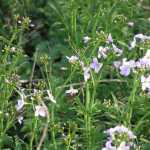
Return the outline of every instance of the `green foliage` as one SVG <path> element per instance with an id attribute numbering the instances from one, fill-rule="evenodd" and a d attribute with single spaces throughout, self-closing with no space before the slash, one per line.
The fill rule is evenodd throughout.
<path id="1" fill-rule="evenodd" d="M 29 150 L 37 149 L 38 150 L 98 150 L 103 148 L 107 139 L 104 130 L 122 124 L 133 130 L 136 136 L 136 146 L 135 150 L 148 150 L 150 141 L 150 131 L 149 127 L 150 121 L 150 105 L 149 96 L 141 90 L 140 76 L 146 73 L 150 72 L 141 70 L 135 72 L 128 77 L 121 76 L 119 72 L 113 66 L 114 61 L 124 58 L 137 60 L 145 55 L 146 51 L 150 48 L 149 40 L 139 44 L 133 51 L 129 51 L 129 44 L 135 34 L 142 33 L 150 36 L 149 0 L 138 1 L 136 0 L 37 0 L 0 0 L 1 7 L 0 8 L 0 149 Z M 90 65 L 92 58 L 97 57 L 97 49 L 101 46 L 105 46 L 109 33 L 111 33 L 114 41 L 118 47 L 123 49 L 123 56 L 117 57 L 114 52 L 110 52 L 107 59 L 103 60 L 103 65 L 101 71 L 97 74 L 90 72 L 92 78 L 85 83 L 82 68 L 80 63 L 69 64 L 66 56 L 76 55 L 84 62 L 85 66 Z M 35 116 L 36 108 L 39 105 L 45 108 L 46 117 Z M 77 88 L 79 92 L 75 95 L 67 95 L 66 92 L 71 86 Z M 22 95 L 25 102 L 24 106 L 21 110 L 17 111 L 16 106 L 17 102 L 22 98 Z M 91 37 L 88 43 L 84 43 L 83 37 L 87 36 Z M 19 124 L 18 117 L 23 116 L 23 122 Z M 132 27 L 127 24 L 132 21 L 135 25 Z M 48 90 L 55 98 L 49 97 Z M 111 49 L 111 44 L 108 48 Z"/>

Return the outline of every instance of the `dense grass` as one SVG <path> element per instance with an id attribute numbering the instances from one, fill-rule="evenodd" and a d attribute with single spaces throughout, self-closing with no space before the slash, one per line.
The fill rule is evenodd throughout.
<path id="1" fill-rule="evenodd" d="M 109 134 L 107 129 L 116 127 L 121 127 L 132 131 L 136 138 L 130 139 L 124 131 L 122 136 L 117 130 L 112 142 L 114 146 L 118 147 L 123 141 L 127 143 L 134 142 L 130 149 L 137 150 L 150 150 L 150 82 L 148 78 L 150 66 L 148 49 L 150 51 L 150 0 L 145 0 L 141 1 L 137 0 L 38 0 L 0 0 L 0 86 L 0 150 L 8 149 L 15 150 L 97 150 L 101 150 L 105 145 L 108 140 Z M 139 66 L 140 60 L 146 60 L 147 66 Z M 131 42 L 136 40 L 136 46 L 130 50 Z M 120 65 L 118 68 L 113 65 L 115 61 L 120 61 Z M 107 49 L 98 52 L 100 46 Z M 129 150 L 121 147 L 116 150 Z M 126 75 L 120 70 L 125 68 Z M 74 90 L 68 91 L 70 88 L 74 88 Z M 75 56 L 76 60 L 70 56 Z M 130 60 L 134 61 L 132 65 Z M 141 36 L 136 38 L 135 35 Z M 115 149 L 104 149 L 107 150 L 113 150 Z M 98 58 L 98 54 L 102 56 Z"/>

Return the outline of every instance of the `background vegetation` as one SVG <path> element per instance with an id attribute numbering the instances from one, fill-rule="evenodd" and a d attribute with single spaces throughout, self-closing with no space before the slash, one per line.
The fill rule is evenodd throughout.
<path id="1" fill-rule="evenodd" d="M 124 58 L 136 60 L 143 56 L 150 47 L 150 41 L 142 43 L 132 51 L 129 50 L 129 44 L 133 39 L 134 35 L 141 33 L 146 35 L 150 35 L 150 0 L 63 0 L 0 0 L 0 149 L 29 150 L 39 149 L 46 150 L 98 150 L 105 146 L 107 137 L 104 131 L 109 128 L 122 124 L 132 130 L 137 137 L 135 141 L 136 145 L 136 149 L 149 149 L 150 139 L 150 102 L 149 95 L 141 90 L 140 76 L 144 73 L 149 73 L 149 71 L 138 71 L 126 77 L 122 76 L 112 65 L 114 61 Z M 104 64 L 101 70 L 98 74 L 91 73 L 93 78 L 84 83 L 83 71 L 79 64 L 69 64 L 66 56 L 77 55 L 87 66 L 97 54 L 97 49 L 105 43 L 107 37 L 110 33 L 118 47 L 123 49 L 123 55 L 118 57 L 114 54 L 110 54 L 107 59 L 100 61 Z M 48 112 L 47 117 L 35 116 L 35 105 L 47 106 Z M 16 111 L 16 103 L 23 95 L 26 103 L 21 111 Z M 78 94 L 71 96 L 65 93 L 70 87 L 72 84 L 74 88 L 78 89 Z M 54 97 L 57 103 L 50 101 L 47 97 L 47 90 L 50 90 Z M 90 37 L 89 43 L 84 43 L 83 38 L 86 36 Z M 17 122 L 20 116 L 24 117 L 21 123 Z M 133 26 L 128 25 L 129 22 L 134 22 Z"/>

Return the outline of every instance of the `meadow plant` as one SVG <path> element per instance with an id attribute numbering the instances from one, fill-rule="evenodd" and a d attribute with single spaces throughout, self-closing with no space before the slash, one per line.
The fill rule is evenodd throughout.
<path id="1" fill-rule="evenodd" d="M 139 1 L 135 0 L 107 0 L 103 1 L 97 0 L 87 0 L 83 1 L 77 0 L 42 0 L 6 1 L 2 0 L 1 4 L 0 13 L 0 83 L 0 150 L 10 149 L 19 150 L 120 150 L 143 150 L 150 149 L 150 132 L 149 128 L 150 120 L 150 55 L 149 6 L 150 4 L 148 0 Z"/>

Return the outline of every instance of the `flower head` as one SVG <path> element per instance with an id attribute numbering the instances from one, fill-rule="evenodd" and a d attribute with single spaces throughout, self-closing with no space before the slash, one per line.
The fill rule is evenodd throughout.
<path id="1" fill-rule="evenodd" d="M 106 57 L 107 59 L 107 53 L 109 50 L 109 48 L 108 47 L 104 47 L 100 46 L 98 50 L 98 58 L 102 58 L 101 57 L 105 59 Z"/>
<path id="2" fill-rule="evenodd" d="M 70 94 L 68 95 L 73 96 L 77 94 L 78 92 L 78 90 L 73 88 L 71 85 L 69 90 L 66 90 L 66 94 Z"/>
<path id="3" fill-rule="evenodd" d="M 83 39 L 83 41 L 85 44 L 88 43 L 91 38 L 87 36 L 84 36 Z"/>
<path id="4" fill-rule="evenodd" d="M 149 69 L 150 67 L 150 50 L 147 50 L 147 51 L 144 57 L 139 59 L 136 63 L 136 67 L 142 69 L 146 68 Z"/>
<path id="5" fill-rule="evenodd" d="M 107 38 L 107 39 L 106 43 L 110 44 L 113 43 L 113 39 L 110 33 Z"/>
<path id="6" fill-rule="evenodd" d="M 77 56 L 72 56 L 70 57 L 66 56 L 67 60 L 68 58 L 69 63 L 73 64 L 77 62 L 79 59 Z"/>
<path id="7" fill-rule="evenodd" d="M 118 55 L 116 56 L 120 56 L 123 52 L 123 50 L 119 48 L 114 44 L 112 44 L 112 45 L 114 52 Z"/>
<path id="8" fill-rule="evenodd" d="M 141 80 L 142 88 L 143 91 L 147 90 L 150 91 L 150 75 L 147 77 L 141 76 Z"/>
<path id="9" fill-rule="evenodd" d="M 129 129 L 122 125 L 119 125 L 113 128 L 111 128 L 105 131 L 105 133 L 107 133 L 109 137 L 108 136 L 108 140 L 105 145 L 105 147 L 101 150 L 130 150 L 130 147 L 134 146 L 133 145 L 133 141 L 136 137 L 133 133 L 133 132 L 129 130 Z"/>
<path id="10" fill-rule="evenodd" d="M 131 41 L 130 45 L 129 50 L 131 50 L 136 47 L 137 42 L 143 42 L 147 40 L 150 40 L 150 36 L 144 35 L 141 33 L 140 34 L 136 34 L 133 39 L 133 41 Z"/>
<path id="11" fill-rule="evenodd" d="M 100 70 L 102 66 L 102 64 L 98 62 L 97 58 L 93 58 L 93 60 L 90 66 L 95 72 L 96 73 L 98 73 Z"/>
<path id="12" fill-rule="evenodd" d="M 44 106 L 39 105 L 35 106 L 35 116 L 37 116 L 46 117 L 48 112 L 46 107 Z"/>
<path id="13" fill-rule="evenodd" d="M 131 27 L 135 26 L 134 25 L 134 22 L 130 22 L 132 21 L 128 22 L 128 26 Z"/>
<path id="14" fill-rule="evenodd" d="M 89 81 L 90 77 L 90 68 L 89 67 L 85 67 L 83 68 L 84 74 L 84 79 L 86 83 L 88 79 Z"/>
<path id="15" fill-rule="evenodd" d="M 24 104 L 25 104 L 23 99 L 20 99 L 17 101 L 16 110 L 19 111 L 23 108 Z"/>
<path id="16" fill-rule="evenodd" d="M 22 124 L 23 120 L 23 116 L 18 116 L 18 120 L 19 124 Z"/>
<path id="17" fill-rule="evenodd" d="M 124 58 L 122 64 L 119 68 L 120 70 L 120 74 L 124 76 L 128 76 L 131 72 L 131 69 L 134 69 L 136 66 L 136 64 L 134 60 L 127 61 L 126 58 Z"/>

